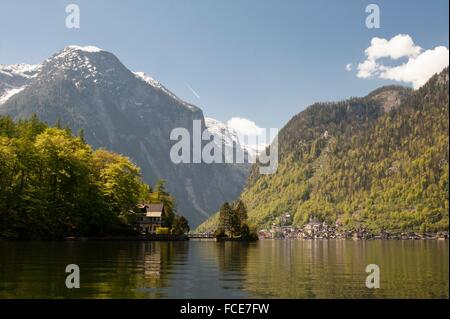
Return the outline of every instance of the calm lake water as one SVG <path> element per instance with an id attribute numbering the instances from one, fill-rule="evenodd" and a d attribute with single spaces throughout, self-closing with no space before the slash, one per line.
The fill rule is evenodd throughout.
<path id="1" fill-rule="evenodd" d="M 255 243 L 222 243 L 197 241 L 179 242 L 0 242 L 0 298 L 258 298 L 449 298 L 449 241 L 329 241 L 323 240 L 305 241 L 262 240 Z M 365 267 L 369 264 L 379 264 L 381 275 L 381 288 L 370 290 L 365 287 Z M 65 267 L 69 264 L 78 264 L 81 272 L 81 289 L 69 289 L 65 288 Z"/>

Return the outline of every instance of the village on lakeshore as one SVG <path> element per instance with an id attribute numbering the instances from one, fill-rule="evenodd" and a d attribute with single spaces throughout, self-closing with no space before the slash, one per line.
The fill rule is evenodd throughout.
<path id="1" fill-rule="evenodd" d="M 310 219 L 309 222 L 301 227 L 293 226 L 291 222 L 291 215 L 287 213 L 281 217 L 279 225 L 273 223 L 270 229 L 262 229 L 258 231 L 258 235 L 259 239 L 353 239 L 357 240 L 374 239 L 400 239 L 405 240 L 434 239 L 443 240 L 448 239 L 449 236 L 448 231 L 444 231 L 435 233 L 399 232 L 395 232 L 381 231 L 378 235 L 365 228 L 347 230 L 343 229 L 342 224 L 338 221 L 333 225 L 328 224 L 325 222 L 321 222 L 313 218 Z"/>

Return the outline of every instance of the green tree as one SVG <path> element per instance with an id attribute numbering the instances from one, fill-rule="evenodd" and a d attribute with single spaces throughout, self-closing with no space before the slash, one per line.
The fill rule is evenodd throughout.
<path id="1" fill-rule="evenodd" d="M 182 235 L 187 233 L 191 230 L 190 229 L 187 219 L 183 216 L 176 215 L 173 223 L 171 233 L 177 235 Z"/>
<path id="2" fill-rule="evenodd" d="M 219 213 L 219 224 L 216 233 L 219 234 L 225 234 L 229 231 L 230 227 L 231 220 L 230 219 L 232 213 L 232 209 L 228 202 L 225 202 L 221 207 Z"/>
<path id="3" fill-rule="evenodd" d="M 153 191 L 150 194 L 150 199 L 151 203 L 164 203 L 164 209 L 162 219 L 162 225 L 165 227 L 171 228 L 174 221 L 176 211 L 176 207 L 174 199 L 172 195 L 165 189 L 165 185 L 166 181 L 162 179 L 157 181 Z"/>
<path id="4" fill-rule="evenodd" d="M 130 211 L 147 196 L 150 188 L 142 181 L 139 168 L 125 157 L 105 150 L 92 151 L 82 138 L 73 136 L 68 129 L 50 128 L 33 116 L 28 120 L 13 121 L 8 117 L 0 117 L 0 237 L 27 239 L 59 239 L 65 236 L 79 236 L 124 234 L 131 233 L 133 215 Z"/>
<path id="5" fill-rule="evenodd" d="M 240 225 L 241 225 L 247 222 L 248 216 L 246 207 L 244 203 L 241 199 L 238 199 L 234 205 L 234 207 L 233 208 L 236 213 L 237 217 L 239 220 Z"/>
<path id="6" fill-rule="evenodd" d="M 119 214 L 133 209 L 137 202 L 141 201 L 148 192 L 149 187 L 142 182 L 140 174 L 140 169 L 127 158 L 123 156 L 107 151 L 103 149 L 99 149 L 93 153 L 93 162 L 98 174 L 99 185 L 102 192 L 115 212 Z"/>
<path id="7" fill-rule="evenodd" d="M 234 237 L 239 235 L 241 228 L 241 226 L 245 220 L 244 217 L 246 213 L 245 209 L 245 205 L 241 202 L 241 203 L 237 202 L 236 204 L 232 206 L 226 202 L 221 206 L 219 213 L 219 225 L 216 231 L 217 234 L 226 234 L 233 238 Z M 239 210 L 236 209 L 239 208 Z"/>

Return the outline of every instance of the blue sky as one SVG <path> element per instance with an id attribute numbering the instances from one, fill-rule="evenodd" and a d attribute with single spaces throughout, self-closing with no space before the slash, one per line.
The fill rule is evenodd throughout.
<path id="1" fill-rule="evenodd" d="M 206 115 L 224 121 L 234 117 L 249 118 L 262 127 L 281 127 L 293 116 L 314 102 L 339 100 L 352 96 L 362 96 L 382 85 L 396 83 L 390 80 L 357 78 L 354 67 L 365 60 L 364 52 L 373 37 L 391 38 L 399 34 L 408 34 L 414 42 L 425 50 L 440 46 L 448 47 L 448 0 L 418 1 L 403 0 L 389 1 L 319 1 L 231 0 L 223 1 L 203 0 L 119 1 L 107 0 L 72 1 L 52 0 L 40 1 L 0 0 L 0 64 L 9 64 L 22 62 L 38 63 L 69 44 L 97 46 L 113 53 L 132 71 L 143 71 L 158 80 L 180 97 L 201 107 Z M 78 4 L 81 10 L 81 29 L 67 29 L 65 25 L 65 6 L 71 3 Z M 366 7 L 370 3 L 378 4 L 381 11 L 381 29 L 369 29 L 365 27 Z M 348 63 L 353 63 L 353 72 L 344 69 Z M 192 93 L 189 87 L 196 91 L 199 97 Z"/>

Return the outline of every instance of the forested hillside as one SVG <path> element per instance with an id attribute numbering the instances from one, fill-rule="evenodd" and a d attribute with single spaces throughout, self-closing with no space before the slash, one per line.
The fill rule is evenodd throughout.
<path id="1" fill-rule="evenodd" d="M 113 235 L 130 233 L 131 229 L 127 219 L 128 212 L 140 201 L 149 195 L 149 186 L 142 182 L 139 169 L 127 158 L 103 149 L 93 151 L 89 145 L 84 142 L 82 134 L 76 138 L 69 130 L 58 127 L 49 127 L 34 116 L 29 120 L 14 121 L 9 117 L 0 117 L 0 237 L 26 239 L 57 239 L 67 236 Z"/>
<path id="2" fill-rule="evenodd" d="M 295 225 L 301 226 L 312 218 L 331 223 L 338 221 L 345 227 L 352 228 L 364 226 L 375 232 L 383 230 L 398 231 L 406 230 L 423 231 L 434 231 L 448 229 L 448 183 L 449 130 L 448 67 L 442 73 L 431 78 L 428 83 L 417 91 L 396 87 L 383 87 L 362 98 L 353 98 L 339 103 L 316 103 L 297 115 L 281 130 L 279 135 L 280 163 L 275 175 L 259 175 L 258 167 L 254 165 L 246 186 L 240 198 L 247 204 L 249 220 L 262 228 L 277 222 L 282 214 L 291 213 Z M 204 224 L 200 229 L 205 230 L 215 224 L 216 217 Z"/>

